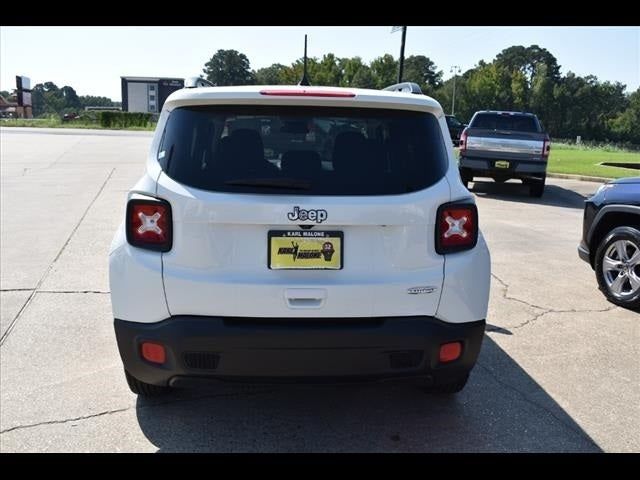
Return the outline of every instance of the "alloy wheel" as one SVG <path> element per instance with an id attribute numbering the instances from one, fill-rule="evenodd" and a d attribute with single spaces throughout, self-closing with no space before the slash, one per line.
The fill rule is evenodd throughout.
<path id="1" fill-rule="evenodd" d="M 609 291 L 615 298 L 622 299 L 636 295 L 640 289 L 640 247 L 633 242 L 625 239 L 614 241 L 606 251 L 602 263 L 602 270 L 603 276 Z"/>

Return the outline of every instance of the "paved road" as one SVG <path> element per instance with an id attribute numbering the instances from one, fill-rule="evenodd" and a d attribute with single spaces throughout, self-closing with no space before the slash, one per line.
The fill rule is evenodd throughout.
<path id="1" fill-rule="evenodd" d="M 138 400 L 126 387 L 113 335 L 107 276 L 107 251 L 113 233 L 122 216 L 126 192 L 141 174 L 151 135 L 143 132 L 57 132 L 0 129 L 1 241 L 0 451 L 379 451 L 640 451 L 640 315 L 611 306 L 600 296 L 591 269 L 577 258 L 576 245 L 580 235 L 583 198 L 599 185 L 566 180 L 551 181 L 542 200 L 530 200 L 520 185 L 475 184 L 482 226 L 492 252 L 493 276 L 488 330 L 479 362 L 465 391 L 453 399 L 428 397 L 403 384 L 326 387 L 255 387 L 223 386 L 208 390 L 179 392 L 159 401 Z"/>

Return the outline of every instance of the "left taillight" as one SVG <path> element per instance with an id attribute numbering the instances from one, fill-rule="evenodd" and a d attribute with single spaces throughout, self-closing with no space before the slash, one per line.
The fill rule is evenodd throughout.
<path id="1" fill-rule="evenodd" d="M 171 206 L 167 201 L 158 199 L 130 199 L 127 205 L 126 214 L 126 235 L 128 243 L 136 247 L 154 251 L 165 252 L 169 251 L 172 246 L 172 219 Z"/>
<path id="2" fill-rule="evenodd" d="M 478 235 L 478 213 L 476 205 L 472 203 L 448 203 L 440 206 L 437 213 L 436 242 L 436 252 L 439 254 L 446 254 L 458 252 L 474 248 L 477 243 Z"/>

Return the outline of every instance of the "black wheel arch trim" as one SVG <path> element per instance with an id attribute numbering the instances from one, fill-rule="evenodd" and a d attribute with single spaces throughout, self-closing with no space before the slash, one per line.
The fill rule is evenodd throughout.
<path id="1" fill-rule="evenodd" d="M 612 213 L 629 213 L 636 214 L 640 216 L 640 206 L 627 205 L 621 204 L 609 204 L 611 205 L 606 205 L 599 210 L 590 226 L 589 231 L 587 235 L 587 242 L 590 247 L 595 232 L 599 224 L 606 215 Z M 595 249 L 591 248 L 589 249 L 593 251 Z"/>

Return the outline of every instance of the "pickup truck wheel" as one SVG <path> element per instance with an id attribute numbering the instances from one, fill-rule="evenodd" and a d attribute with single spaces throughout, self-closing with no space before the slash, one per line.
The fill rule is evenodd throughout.
<path id="1" fill-rule="evenodd" d="M 529 193 L 531 197 L 538 198 L 542 197 L 544 192 L 546 178 L 539 180 L 533 180 L 529 182 Z"/>
<path id="2" fill-rule="evenodd" d="M 470 375 L 467 372 L 467 374 L 459 378 L 449 382 L 424 387 L 425 393 L 434 394 L 454 394 L 462 391 L 466 384 Z"/>
<path id="3" fill-rule="evenodd" d="M 640 227 L 621 226 L 613 229 L 600 243 L 596 251 L 595 262 L 596 277 L 601 290 L 609 301 L 625 308 L 636 309 L 640 308 Z"/>
<path id="4" fill-rule="evenodd" d="M 130 389 L 134 394 L 142 396 L 157 396 L 168 393 L 172 389 L 169 387 L 159 386 L 150 384 L 143 382 L 132 376 L 129 372 L 125 370 L 125 374 L 128 385 Z"/>
<path id="5" fill-rule="evenodd" d="M 466 189 L 470 188 L 468 186 L 469 182 L 473 181 L 473 175 L 470 173 L 465 169 L 460 169 L 459 171 L 461 180 Z"/>

